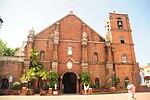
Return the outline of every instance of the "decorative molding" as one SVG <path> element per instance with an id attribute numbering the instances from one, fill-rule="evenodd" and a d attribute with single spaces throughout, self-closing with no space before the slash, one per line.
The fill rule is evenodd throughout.
<path id="1" fill-rule="evenodd" d="M 64 61 L 61 63 L 65 63 L 69 60 L 70 60 L 74 63 L 79 64 L 81 62 L 76 62 L 75 60 L 70 57 L 69 57 Z"/>

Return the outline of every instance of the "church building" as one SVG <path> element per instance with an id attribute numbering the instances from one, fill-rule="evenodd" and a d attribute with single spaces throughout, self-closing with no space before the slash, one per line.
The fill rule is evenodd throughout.
<path id="1" fill-rule="evenodd" d="M 109 18 L 105 22 L 105 30 L 106 38 L 103 37 L 78 17 L 71 11 L 69 14 L 57 21 L 40 32 L 36 34 L 34 30 L 30 30 L 24 50 L 24 62 L 23 66 L 24 70 L 28 70 L 30 65 L 30 59 L 31 59 L 29 54 L 31 49 L 38 51 L 40 56 L 40 62 L 43 66 L 45 70 L 55 72 L 59 75 L 59 91 L 65 93 L 79 93 L 81 90 L 81 82 L 80 77 L 83 72 L 88 72 L 91 78 L 90 81 L 90 85 L 96 84 L 99 88 L 105 85 L 110 88 L 110 87 L 114 86 L 114 82 L 115 82 L 114 78 L 119 78 L 121 82 L 116 85 L 121 86 L 125 86 L 129 81 L 134 83 L 137 87 L 139 84 L 139 74 L 138 76 L 139 67 L 136 61 L 135 53 L 134 48 L 134 44 L 132 38 L 132 31 L 130 27 L 130 23 L 129 18 L 127 14 L 109 13 Z M 62 84 L 64 89 L 63 92 L 62 90 Z"/>

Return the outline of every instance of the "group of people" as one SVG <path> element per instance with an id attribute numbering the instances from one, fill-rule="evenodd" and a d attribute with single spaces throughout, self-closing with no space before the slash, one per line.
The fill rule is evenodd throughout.
<path id="1" fill-rule="evenodd" d="M 135 92 L 136 88 L 131 82 L 127 85 L 128 92 L 129 94 L 129 100 L 136 100 L 135 96 Z"/>

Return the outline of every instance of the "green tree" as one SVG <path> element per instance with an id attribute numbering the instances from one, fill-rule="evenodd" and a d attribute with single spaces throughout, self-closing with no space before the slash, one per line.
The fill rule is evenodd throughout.
<path id="1" fill-rule="evenodd" d="M 85 83 L 86 86 L 89 85 L 90 80 L 90 76 L 87 72 L 83 72 L 81 75 L 81 81 L 82 87 Z"/>
<path id="2" fill-rule="evenodd" d="M 36 72 L 37 72 L 42 70 L 43 66 L 40 64 L 39 63 L 39 53 L 33 49 L 31 49 L 30 52 L 30 56 L 32 61 L 31 62 L 30 68 L 34 69 L 32 70 Z"/>
<path id="3" fill-rule="evenodd" d="M 53 88 L 54 90 L 55 84 L 58 86 L 58 76 L 56 72 L 50 72 L 52 73 L 48 74 L 49 76 L 48 77 L 50 78 L 50 82 L 48 83 L 49 87 Z"/>
<path id="4" fill-rule="evenodd" d="M 0 37 L 0 56 L 3 56 L 4 52 L 7 47 L 7 44 L 2 41 Z"/>
<path id="5" fill-rule="evenodd" d="M 3 56 L 15 56 L 16 51 L 20 50 L 18 49 L 20 48 L 11 49 L 13 48 L 6 48 L 3 53 Z"/>
<path id="6" fill-rule="evenodd" d="M 17 50 L 18 52 L 19 48 L 14 48 L 16 49 L 9 48 L 7 47 L 7 43 L 3 43 L 5 42 L 0 39 L 0 56 L 14 56 Z"/>
<path id="7" fill-rule="evenodd" d="M 30 56 L 31 60 L 30 67 L 28 71 L 22 75 L 21 80 L 22 83 L 26 81 L 28 82 L 28 88 L 30 88 L 29 83 L 30 82 L 39 78 L 40 76 L 41 78 L 40 74 L 43 74 L 39 72 L 41 72 L 43 67 L 42 64 L 39 64 L 39 56 L 38 52 L 32 49 L 30 51 Z"/>

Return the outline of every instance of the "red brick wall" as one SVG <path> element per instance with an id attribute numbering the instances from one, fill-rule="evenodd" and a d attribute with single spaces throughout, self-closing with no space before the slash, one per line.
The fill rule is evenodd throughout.
<path id="1" fill-rule="evenodd" d="M 23 72 L 22 71 L 23 67 L 23 63 L 22 62 L 18 62 L 12 61 L 14 62 L 10 61 L 1 61 L 0 66 L 0 71 L 1 69 L 0 73 L 1 79 L 5 78 L 9 79 L 9 76 L 12 75 L 13 77 L 13 82 L 17 82 L 16 81 L 20 82 L 20 77 L 21 77 Z"/>

